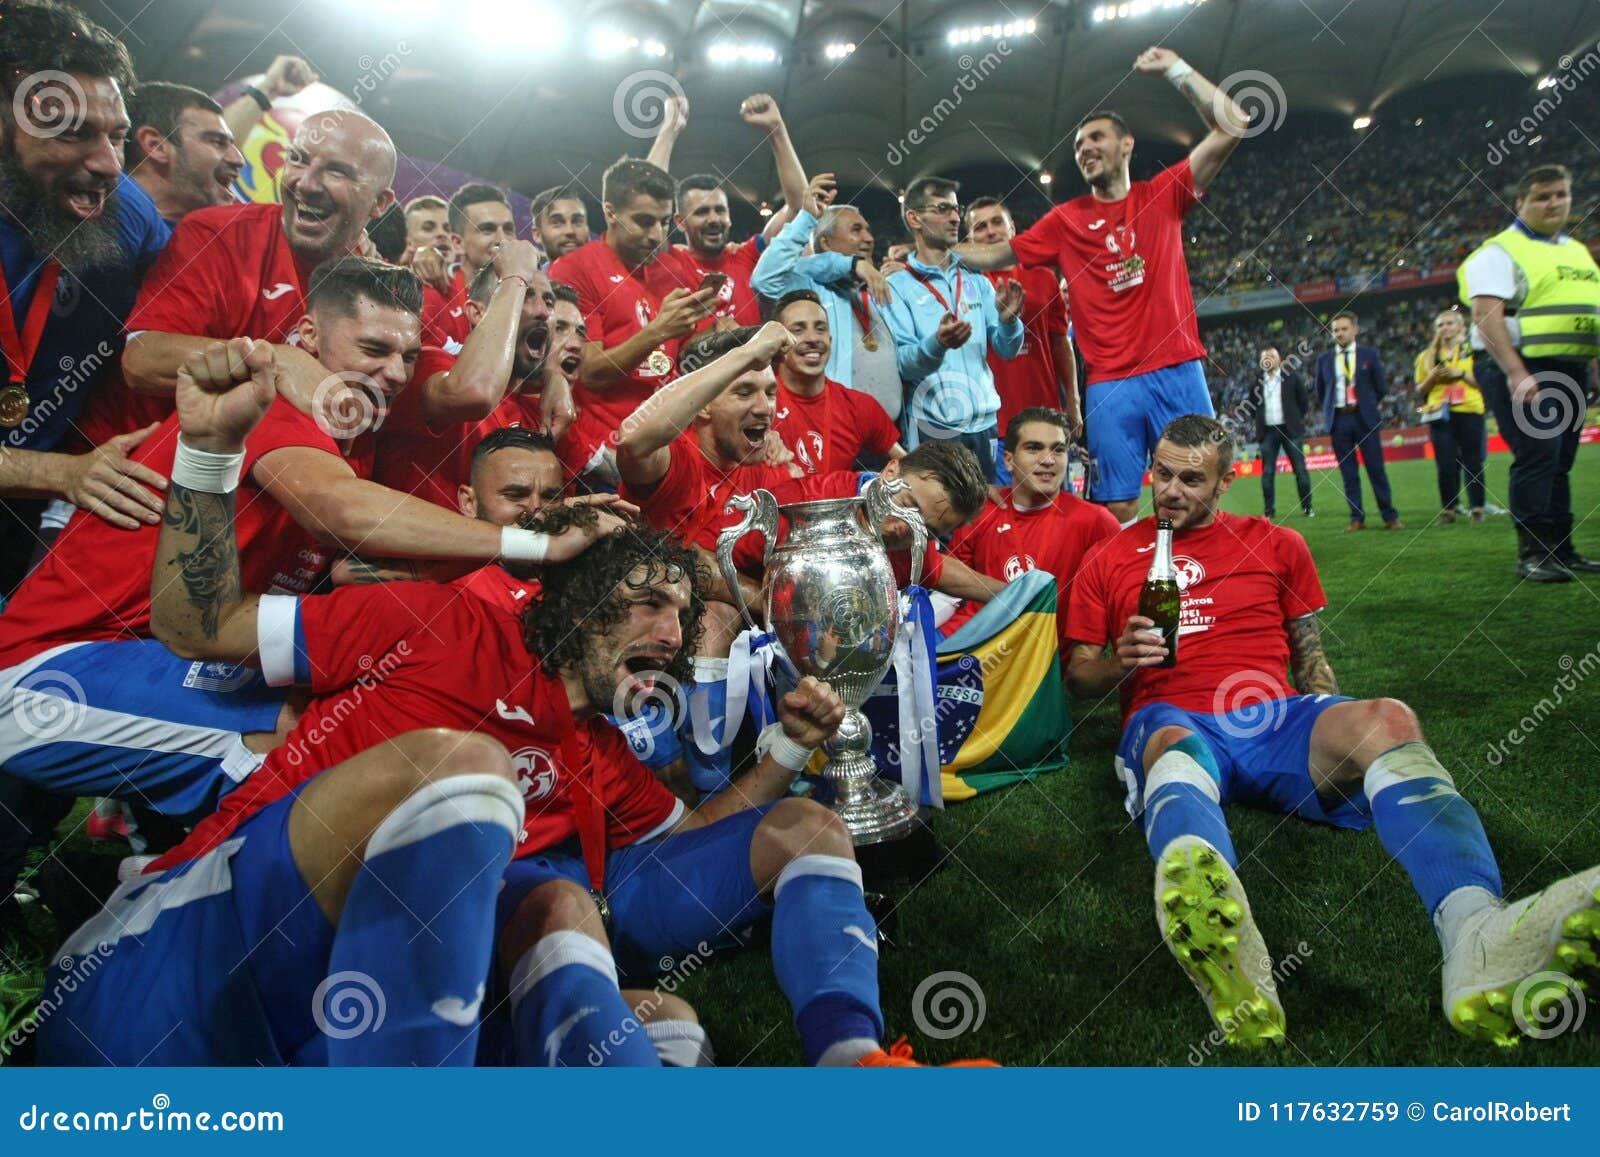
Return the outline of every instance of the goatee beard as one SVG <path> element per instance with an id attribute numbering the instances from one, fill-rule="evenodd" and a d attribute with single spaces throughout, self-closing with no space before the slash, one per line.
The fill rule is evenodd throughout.
<path id="1" fill-rule="evenodd" d="M 119 198 L 115 188 L 109 192 L 98 217 L 86 220 L 74 218 L 55 208 L 49 195 L 21 166 L 16 157 L 0 155 L 0 217 L 8 219 L 20 229 L 38 255 L 56 260 L 67 272 L 80 277 L 92 272 L 114 268 L 125 261 L 117 233 Z"/>

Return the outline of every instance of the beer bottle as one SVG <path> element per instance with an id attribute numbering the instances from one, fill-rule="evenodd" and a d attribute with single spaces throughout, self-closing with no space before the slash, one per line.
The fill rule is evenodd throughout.
<path id="1" fill-rule="evenodd" d="M 1153 561 L 1140 594 L 1138 613 L 1153 622 L 1162 635 L 1168 655 L 1156 666 L 1170 668 L 1176 666 L 1181 606 L 1181 594 L 1173 561 L 1172 545 L 1173 529 L 1171 520 L 1158 520 L 1156 547 Z"/>

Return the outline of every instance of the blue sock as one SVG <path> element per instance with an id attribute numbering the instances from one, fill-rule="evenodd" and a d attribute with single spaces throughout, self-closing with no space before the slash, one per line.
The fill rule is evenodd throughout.
<path id="1" fill-rule="evenodd" d="M 699 656 L 694 659 L 694 683 L 688 694 L 689 709 L 682 746 L 686 765 L 692 784 L 704 795 L 714 794 L 724 789 L 731 778 L 732 735 L 727 734 L 727 659 Z M 701 749 L 701 739 L 717 747 L 711 754 Z"/>
<path id="2" fill-rule="evenodd" d="M 495 775 L 463 775 L 428 783 L 403 801 L 375 830 L 341 913 L 329 961 L 329 975 L 316 994 L 315 1019 L 328 1040 L 327 1058 L 329 1065 L 471 1065 L 475 1062 L 478 1016 L 491 961 L 496 894 L 523 821 L 524 802 L 513 784 Z M 352 1008 L 371 1026 L 351 1033 Z"/>
<path id="3" fill-rule="evenodd" d="M 1169 747 L 1151 766 L 1145 780 L 1143 820 L 1148 846 L 1153 856 L 1159 858 L 1162 852 L 1173 840 L 1182 836 L 1196 836 L 1207 841 L 1233 866 L 1237 868 L 1237 858 L 1220 804 L 1220 772 L 1210 748 L 1199 736 L 1189 735 Z"/>
<path id="4" fill-rule="evenodd" d="M 515 1061 L 518 1065 L 590 1067 L 609 1066 L 659 1067 L 660 1061 L 655 1047 L 620 993 L 611 951 L 594 939 L 577 931 L 560 931 L 545 936 L 525 953 L 514 969 L 510 984 Z"/>
<path id="5" fill-rule="evenodd" d="M 1481 887 L 1497 898 L 1503 893 L 1496 860 L 1476 811 L 1456 792 L 1452 778 L 1426 743 L 1412 742 L 1390 749 L 1372 761 L 1365 774 L 1364 784 L 1380 839 L 1388 853 L 1406 869 L 1431 918 L 1443 898 L 1462 887 Z"/>
<path id="6" fill-rule="evenodd" d="M 775 886 L 771 949 L 778 982 L 793 1008 L 806 1062 L 813 1065 L 824 1061 L 846 1063 L 879 1047 L 884 1029 L 879 1004 L 876 926 L 864 902 L 860 867 L 851 859 L 826 855 L 804 855 L 791 862 L 780 875 Z"/>

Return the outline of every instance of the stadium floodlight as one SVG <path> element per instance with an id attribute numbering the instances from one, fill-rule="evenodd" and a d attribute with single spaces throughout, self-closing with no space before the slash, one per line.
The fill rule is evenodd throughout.
<path id="1" fill-rule="evenodd" d="M 986 40 L 998 40 L 1012 37 L 1035 34 L 1038 23 L 1033 19 L 1006 22 L 976 25 L 952 29 L 947 33 L 946 41 L 949 46 L 959 46 L 979 43 Z"/>
<path id="2" fill-rule="evenodd" d="M 1050 172 L 1046 171 L 1040 173 L 1038 178 L 1041 185 L 1049 187 L 1053 181 L 1053 176 Z"/>
<path id="3" fill-rule="evenodd" d="M 1206 0 L 1127 0 L 1122 3 L 1098 5 L 1091 11 L 1091 21 L 1097 24 L 1126 19 L 1143 17 L 1153 13 L 1170 11 L 1186 7 L 1194 7 L 1203 4 Z"/>
<path id="4" fill-rule="evenodd" d="M 1557 80 L 1552 76 L 1547 75 L 1539 80 L 1536 87 L 1539 92 L 1549 88 L 1553 87 L 1557 84 Z"/>
<path id="5" fill-rule="evenodd" d="M 857 45 L 853 42 L 836 42 L 828 44 L 825 48 L 825 57 L 831 61 L 842 60 L 855 52 Z"/>
<path id="6" fill-rule="evenodd" d="M 500 49 L 535 50 L 547 52 L 564 48 L 569 36 L 568 21 L 560 9 L 554 5 L 542 4 L 531 6 L 511 0 L 467 0 L 463 8 L 466 24 L 480 45 Z"/>
<path id="7" fill-rule="evenodd" d="M 603 28 L 596 31 L 592 39 L 592 44 L 596 54 L 602 57 L 616 57 L 630 52 L 657 59 L 667 56 L 668 49 L 664 43 L 656 39 L 624 34 L 614 29 Z"/>
<path id="8" fill-rule="evenodd" d="M 727 41 L 717 41 L 710 45 L 707 51 L 707 60 L 714 64 L 730 65 L 735 64 L 775 64 L 778 60 L 778 54 L 776 49 L 770 45 Z"/>
<path id="9" fill-rule="evenodd" d="M 762 201 L 759 206 L 758 211 L 758 215 L 763 218 L 768 218 L 772 216 L 773 210 L 769 203 Z"/>
<path id="10" fill-rule="evenodd" d="M 1371 126 L 1372 120 L 1371 116 L 1365 115 L 1355 117 L 1352 123 L 1352 129 L 1356 131 L 1361 131 Z"/>

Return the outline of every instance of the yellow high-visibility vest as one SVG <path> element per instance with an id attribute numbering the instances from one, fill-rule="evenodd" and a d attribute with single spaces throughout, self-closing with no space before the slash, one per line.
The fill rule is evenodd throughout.
<path id="1" fill-rule="evenodd" d="M 1506 303 L 1507 316 L 1515 316 L 1521 329 L 1520 354 L 1534 358 L 1589 358 L 1600 356 L 1600 270 L 1585 244 L 1569 237 L 1557 242 L 1535 240 L 1514 225 L 1488 239 L 1473 255 L 1492 245 L 1500 247 L 1514 260 L 1517 296 Z M 1462 303 L 1471 306 L 1463 264 L 1458 270 L 1458 288 Z"/>

